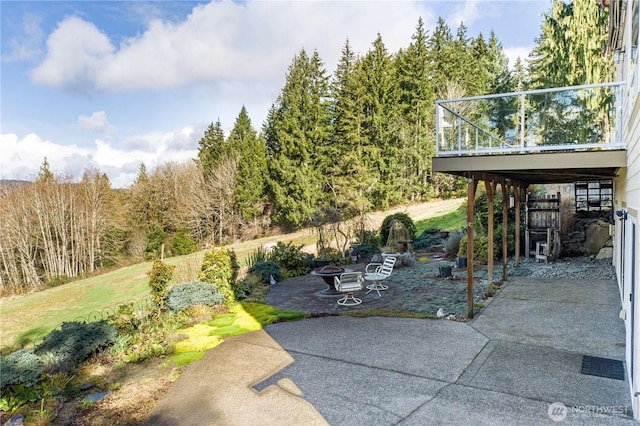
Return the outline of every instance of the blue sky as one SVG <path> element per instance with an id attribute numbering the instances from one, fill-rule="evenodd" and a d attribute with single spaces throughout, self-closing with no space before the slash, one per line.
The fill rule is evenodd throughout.
<path id="1" fill-rule="evenodd" d="M 390 53 L 408 46 L 420 16 L 430 34 L 439 16 L 444 17 L 454 34 L 461 21 L 465 23 L 470 37 L 495 31 L 509 58 L 526 58 L 540 32 L 541 14 L 550 8 L 550 0 L 520 1 L 258 1 L 243 2 L 141 1 L 1 1 L 0 135 L 0 179 L 34 179 L 45 156 L 54 173 L 78 180 L 86 168 L 94 167 L 108 174 L 113 187 L 126 187 L 132 183 L 142 161 L 149 170 L 167 161 L 184 161 L 197 156 L 197 144 L 208 124 L 219 119 L 226 131 L 231 129 L 242 106 L 246 107 L 255 129 L 260 130 L 268 110 L 282 89 L 287 69 L 295 55 L 303 48 L 310 52 L 316 49 L 332 75 L 347 37 L 356 53 L 365 54 L 379 32 Z"/>

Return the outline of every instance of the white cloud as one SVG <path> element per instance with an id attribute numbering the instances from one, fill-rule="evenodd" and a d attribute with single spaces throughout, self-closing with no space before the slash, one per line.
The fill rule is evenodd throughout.
<path id="1" fill-rule="evenodd" d="M 275 79 L 284 76 L 283 64 L 288 64 L 296 53 L 303 47 L 310 52 L 317 49 L 331 71 L 348 36 L 356 52 L 367 51 L 377 34 L 370 29 L 377 28 L 390 52 L 408 44 L 421 14 L 427 23 L 433 16 L 418 2 L 394 2 L 392 8 L 388 2 L 252 2 L 243 3 L 223 1 L 196 6 L 183 22 L 176 23 L 155 19 L 138 35 L 124 40 L 116 47 L 114 41 L 92 23 L 73 16 L 63 20 L 47 41 L 48 51 L 45 60 L 32 71 L 32 78 L 39 83 L 73 89 L 111 91 L 127 91 L 176 87 L 190 84 L 220 80 Z"/>
<path id="2" fill-rule="evenodd" d="M 75 175 L 72 170 L 68 170 L 69 159 L 75 156 L 81 156 L 89 165 L 91 161 L 90 150 L 73 145 L 62 145 L 43 139 L 36 134 L 31 133 L 20 139 L 16 134 L 0 134 L 0 144 L 3 154 L 0 158 L 0 178 L 33 179 L 36 175 L 45 158 L 46 158 L 53 172 L 61 175 L 71 173 Z"/>
<path id="3" fill-rule="evenodd" d="M 89 130 L 101 132 L 105 130 L 108 124 L 107 116 L 105 111 L 94 112 L 91 116 L 80 115 L 78 118 L 78 123 L 80 127 Z"/>
<path id="4" fill-rule="evenodd" d="M 509 67 L 512 68 L 515 64 L 518 57 L 521 59 L 522 63 L 526 66 L 526 61 L 528 57 L 530 52 L 534 49 L 534 45 L 526 47 L 512 47 L 503 49 L 505 55 L 508 59 Z"/>
<path id="5" fill-rule="evenodd" d="M 84 90 L 91 89 L 94 84 L 95 77 L 108 62 L 114 50 L 107 35 L 99 30 L 94 24 L 75 17 L 70 17 L 61 22 L 47 40 L 48 51 L 44 61 L 32 71 L 31 75 L 34 81 L 47 85 L 67 87 L 78 90 Z"/>
<path id="6" fill-rule="evenodd" d="M 93 146 L 85 148 L 74 145 L 64 145 L 52 142 L 32 133 L 20 138 L 15 134 L 0 134 L 0 145 L 4 154 L 0 158 L 0 179 L 6 178 L 32 180 L 34 179 L 45 157 L 46 157 L 52 171 L 59 176 L 67 176 L 79 180 L 86 168 L 95 167 L 108 175 L 113 187 L 128 187 L 135 177 L 140 164 L 144 162 L 149 170 L 167 162 L 184 162 L 197 157 L 198 140 L 204 131 L 205 124 L 189 125 L 176 131 L 164 132 L 156 132 L 130 137 L 139 144 L 133 149 L 126 140 L 122 149 L 112 142 L 96 138 Z"/>

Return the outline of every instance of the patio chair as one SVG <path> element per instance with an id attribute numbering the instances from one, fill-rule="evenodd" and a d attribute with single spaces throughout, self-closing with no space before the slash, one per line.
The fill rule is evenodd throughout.
<path id="1" fill-rule="evenodd" d="M 380 297 L 381 295 L 380 290 L 387 290 L 389 287 L 381 283 L 390 276 L 395 265 L 397 257 L 395 256 L 385 256 L 383 263 L 370 263 L 366 266 L 364 278 L 365 281 L 372 281 L 372 284 L 365 287 L 369 290 L 365 293 L 367 294 L 372 291 L 376 291 Z"/>
<path id="2" fill-rule="evenodd" d="M 339 292 L 344 293 L 344 296 L 337 301 L 337 304 L 344 306 L 354 306 L 362 303 L 362 299 L 355 298 L 354 293 L 363 289 L 364 285 L 364 280 L 361 272 L 349 272 L 347 273 L 343 273 L 339 276 L 334 277 L 334 283 L 335 289 Z"/>

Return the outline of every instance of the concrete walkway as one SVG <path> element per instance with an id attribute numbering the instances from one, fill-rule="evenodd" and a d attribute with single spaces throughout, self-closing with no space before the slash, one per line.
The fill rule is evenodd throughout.
<path id="1" fill-rule="evenodd" d="M 151 413 L 144 425 L 398 425 L 538 425 L 545 424 L 632 425 L 631 404 L 626 381 L 581 374 L 582 355 L 624 360 L 624 323 L 617 318 L 620 306 L 616 284 L 612 281 L 542 280 L 521 277 L 511 279 L 475 320 L 466 323 L 443 320 L 371 317 L 330 316 L 268 326 L 265 330 L 236 337 L 209 351 L 203 359 L 189 366 Z"/>

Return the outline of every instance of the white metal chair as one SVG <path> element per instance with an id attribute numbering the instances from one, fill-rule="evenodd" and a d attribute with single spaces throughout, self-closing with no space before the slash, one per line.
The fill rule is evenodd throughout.
<path id="1" fill-rule="evenodd" d="M 381 283 L 390 276 L 395 265 L 397 257 L 395 256 L 386 256 L 383 263 L 371 263 L 366 266 L 364 278 L 365 281 L 372 281 L 372 284 L 365 287 L 368 289 L 367 294 L 372 291 L 376 291 L 380 297 L 381 295 L 380 290 L 387 290 L 389 287 Z"/>
<path id="2" fill-rule="evenodd" d="M 344 306 L 354 306 L 362 303 L 362 299 L 355 298 L 354 293 L 363 289 L 364 285 L 364 280 L 361 272 L 347 272 L 349 273 L 344 273 L 339 276 L 334 277 L 334 283 L 335 289 L 339 292 L 344 293 L 344 296 L 337 301 L 337 304 Z"/>

